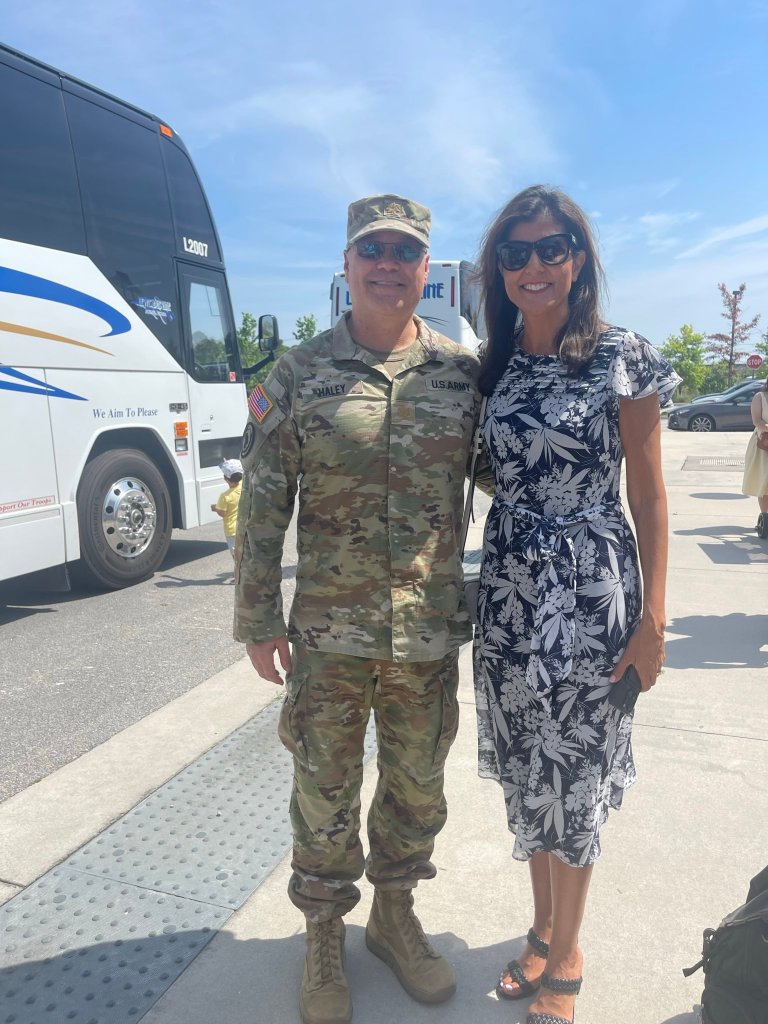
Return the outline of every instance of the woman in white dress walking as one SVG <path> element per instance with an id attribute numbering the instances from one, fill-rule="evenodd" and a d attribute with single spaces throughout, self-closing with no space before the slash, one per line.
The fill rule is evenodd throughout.
<path id="1" fill-rule="evenodd" d="M 751 415 L 755 429 L 749 440 L 745 456 L 745 467 L 742 488 L 742 493 L 757 497 L 760 510 L 756 527 L 758 536 L 768 540 L 768 450 L 758 446 L 759 439 L 765 444 L 768 440 L 768 379 L 765 380 L 763 389 L 753 397 L 751 405 Z"/>

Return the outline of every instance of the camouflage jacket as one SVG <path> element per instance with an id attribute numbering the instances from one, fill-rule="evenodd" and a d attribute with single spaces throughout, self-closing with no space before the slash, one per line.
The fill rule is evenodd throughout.
<path id="1" fill-rule="evenodd" d="M 244 473 L 235 556 L 235 640 L 263 641 L 284 635 L 315 650 L 398 661 L 435 661 L 471 638 L 470 620 L 463 600 L 461 563 L 457 549 L 462 513 L 465 470 L 479 403 L 477 388 L 478 361 L 474 354 L 436 333 L 417 317 L 418 336 L 393 379 L 376 365 L 376 356 L 355 344 L 344 318 L 332 329 L 294 347 L 280 358 L 264 385 L 246 426 L 241 457 Z M 286 631 L 280 586 L 282 549 L 297 490 L 299 494 L 297 586 Z"/>

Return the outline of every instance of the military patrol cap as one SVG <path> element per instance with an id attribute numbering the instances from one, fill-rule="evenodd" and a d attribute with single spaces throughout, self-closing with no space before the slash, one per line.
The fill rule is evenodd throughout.
<path id="1" fill-rule="evenodd" d="M 428 247 L 431 221 L 431 214 L 429 209 L 414 201 L 394 194 L 386 194 L 362 198 L 350 204 L 348 210 L 347 244 L 349 245 L 367 235 L 380 230 L 393 230 L 409 235 Z"/>

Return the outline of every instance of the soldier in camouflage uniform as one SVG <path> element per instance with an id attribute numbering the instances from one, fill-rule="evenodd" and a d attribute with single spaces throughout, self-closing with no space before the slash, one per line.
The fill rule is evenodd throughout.
<path id="1" fill-rule="evenodd" d="M 294 836 L 290 898 L 307 918 L 308 949 L 299 1002 L 304 1024 L 334 1024 L 351 1020 L 351 1002 L 342 964 L 344 933 L 342 918 L 361 898 L 355 882 L 365 873 L 376 889 L 366 939 L 369 948 L 392 967 L 405 989 L 416 999 L 436 1004 L 452 996 L 456 982 L 450 965 L 431 948 L 413 911 L 412 888 L 437 872 L 430 860 L 436 836 L 445 823 L 444 763 L 458 726 L 458 647 L 471 638 L 470 620 L 463 602 L 461 563 L 457 548 L 466 464 L 478 406 L 477 358 L 413 315 L 427 279 L 430 214 L 425 207 L 396 195 L 366 198 L 350 205 L 344 265 L 353 307 L 334 328 L 290 349 L 251 396 L 241 455 L 244 471 L 236 551 L 235 639 L 245 642 L 255 668 L 263 678 L 280 683 L 275 654 L 286 673 L 286 694 L 278 733 L 294 759 L 294 784 L 290 810 Z M 379 781 L 368 817 L 369 854 L 364 861 L 359 835 L 364 732 L 372 707 L 376 717 Z M 281 599 L 281 555 L 297 492 L 299 496 L 297 589 L 286 629 Z"/>

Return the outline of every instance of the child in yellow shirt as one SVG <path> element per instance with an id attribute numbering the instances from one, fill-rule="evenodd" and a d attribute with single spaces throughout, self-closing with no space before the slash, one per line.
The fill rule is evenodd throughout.
<path id="1" fill-rule="evenodd" d="M 238 509 L 242 486 L 242 479 L 243 475 L 241 462 L 236 459 L 228 459 L 221 464 L 220 468 L 229 488 L 221 493 L 216 504 L 211 505 L 211 510 L 216 512 L 223 520 L 224 535 L 230 552 L 234 560 L 234 550 Z"/>

